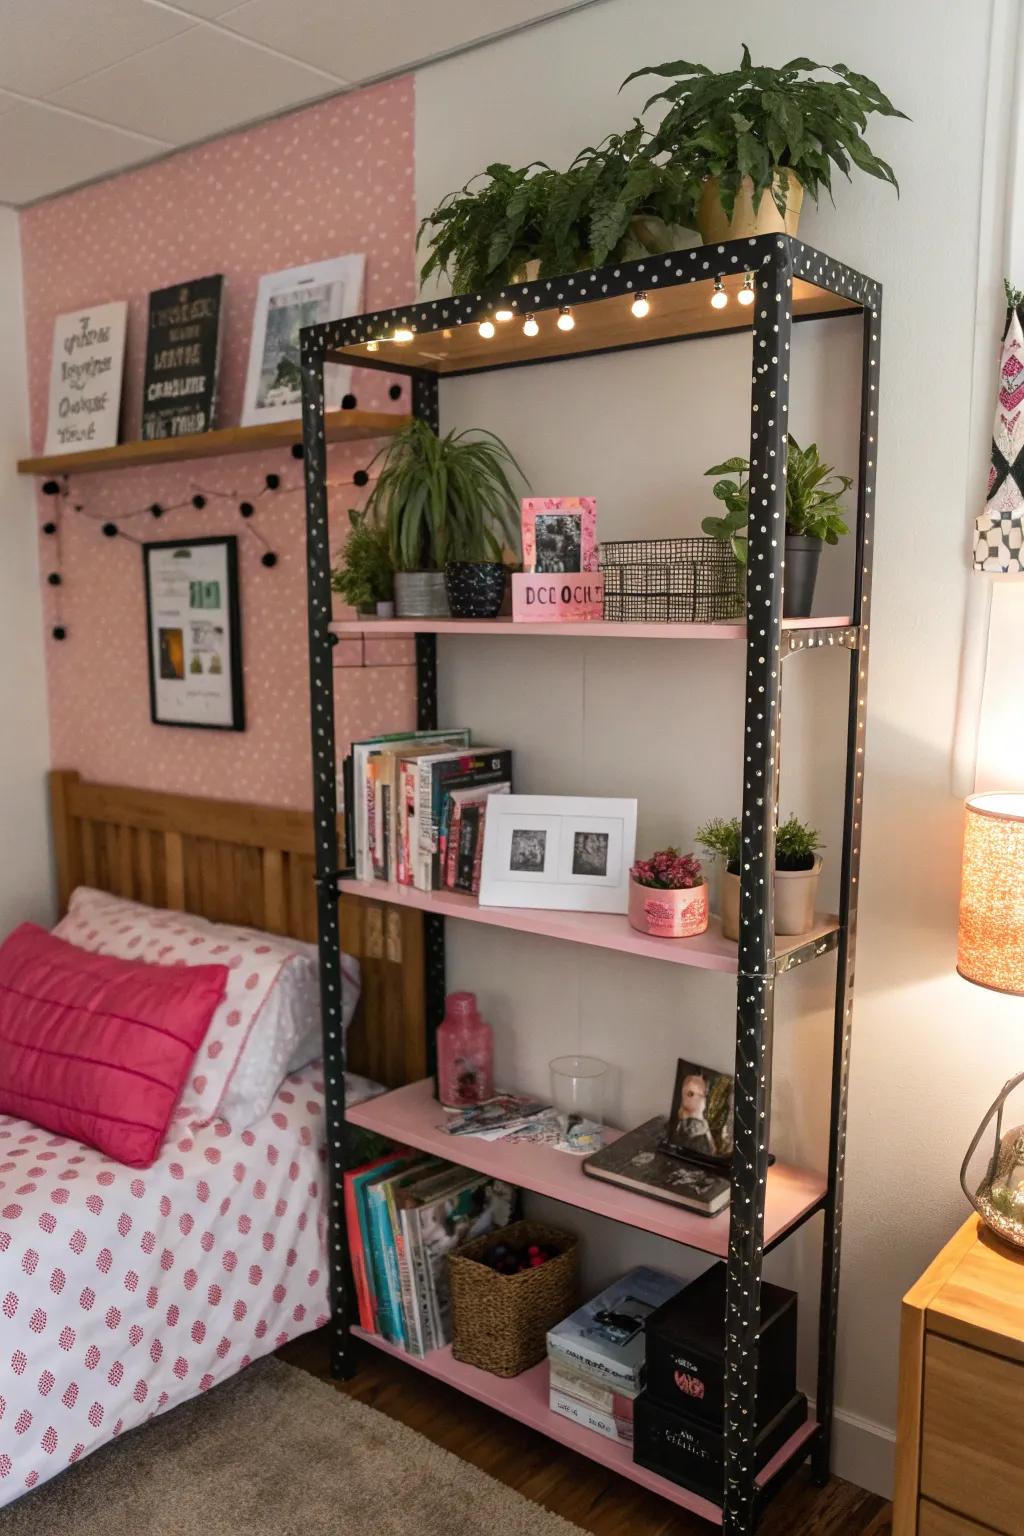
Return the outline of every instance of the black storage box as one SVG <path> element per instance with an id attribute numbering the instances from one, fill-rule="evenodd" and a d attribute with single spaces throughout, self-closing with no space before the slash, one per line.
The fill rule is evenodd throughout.
<path id="1" fill-rule="evenodd" d="M 651 1399 L 720 1428 L 724 1417 L 724 1361 L 726 1293 L 726 1266 L 721 1261 L 653 1312 L 646 1321 L 646 1390 Z M 796 1393 L 797 1293 L 766 1283 L 761 1286 L 761 1315 L 757 1407 L 757 1424 L 764 1427 L 791 1401 Z"/>
<path id="2" fill-rule="evenodd" d="M 724 1427 L 721 1422 L 713 1426 L 693 1416 L 669 1409 L 653 1399 L 648 1388 L 634 1403 L 634 1462 L 671 1481 L 718 1502 L 722 1499 L 724 1479 Z M 759 1432 L 756 1439 L 754 1460 L 755 1472 L 761 1471 L 792 1435 L 807 1421 L 807 1403 L 805 1395 L 797 1393 Z"/>

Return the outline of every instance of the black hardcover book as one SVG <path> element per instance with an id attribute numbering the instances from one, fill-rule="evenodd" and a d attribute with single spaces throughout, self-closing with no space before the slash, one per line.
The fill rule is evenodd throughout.
<path id="1" fill-rule="evenodd" d="M 649 1389 L 637 1397 L 634 1406 L 634 1461 L 639 1465 L 713 1500 L 721 1500 L 724 1477 L 724 1429 L 722 1423 L 713 1426 L 686 1414 L 668 1409 L 651 1397 Z M 754 1469 L 759 1472 L 807 1421 L 807 1401 L 803 1394 L 796 1393 L 769 1422 L 759 1425 L 754 1442 Z"/>
<path id="2" fill-rule="evenodd" d="M 214 420 L 218 369 L 223 277 L 216 274 L 150 293 L 146 361 L 143 389 L 142 436 L 144 440 L 166 439 L 211 430 Z"/>
<path id="3" fill-rule="evenodd" d="M 725 1365 L 726 1265 L 720 1261 L 660 1306 L 646 1321 L 646 1385 L 650 1399 L 720 1427 L 725 1413 Z M 795 1292 L 764 1281 L 760 1293 L 757 1425 L 762 1428 L 790 1403 L 796 1392 L 798 1298 Z"/>
<path id="4" fill-rule="evenodd" d="M 708 1216 L 714 1216 L 729 1204 L 731 1187 L 729 1178 L 706 1168 L 686 1163 L 659 1150 L 666 1128 L 666 1117 L 656 1117 L 622 1136 L 601 1150 L 583 1160 L 582 1169 L 585 1174 Z"/>
<path id="5" fill-rule="evenodd" d="M 462 812 L 460 823 L 454 888 L 467 893 L 472 893 L 474 867 L 477 849 L 477 842 L 480 835 L 480 807 L 473 805 L 467 805 Z"/>

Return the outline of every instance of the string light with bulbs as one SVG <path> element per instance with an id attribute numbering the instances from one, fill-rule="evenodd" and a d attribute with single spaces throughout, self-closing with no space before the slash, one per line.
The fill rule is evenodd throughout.
<path id="1" fill-rule="evenodd" d="M 245 530 L 262 548 L 260 562 L 266 569 L 273 569 L 280 558 L 254 520 L 260 500 L 269 493 L 294 494 L 304 491 L 304 484 L 284 484 L 278 472 L 268 472 L 259 488 L 243 496 L 236 490 L 206 489 L 193 483 L 188 495 L 173 503 L 153 501 L 116 515 L 116 520 L 107 514 L 93 511 L 73 497 L 70 477 L 48 478 L 41 486 L 42 494 L 53 502 L 53 510 L 40 525 L 41 536 L 54 544 L 44 563 L 48 566 L 46 584 L 55 589 L 53 622 L 50 633 L 55 642 L 65 640 L 69 632 L 62 613 L 61 597 L 65 582 L 63 569 L 62 524 L 64 514 L 71 514 L 99 526 L 100 535 L 109 540 L 122 539 L 141 548 L 147 541 L 123 525 L 145 518 L 158 522 L 170 515 L 184 510 L 203 511 L 211 500 L 234 501 Z M 362 490 L 376 478 L 367 466 L 353 472 L 350 477 L 326 481 L 328 490 L 351 487 Z M 297 441 L 290 448 L 291 458 L 302 461 L 304 454 L 303 444 Z M 342 400 L 342 410 L 356 409 L 356 396 L 349 394 Z M 388 392 L 392 401 L 400 398 L 403 386 L 392 383 Z"/>

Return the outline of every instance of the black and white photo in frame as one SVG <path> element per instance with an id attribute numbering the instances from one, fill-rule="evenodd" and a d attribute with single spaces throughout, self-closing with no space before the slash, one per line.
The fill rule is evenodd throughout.
<path id="1" fill-rule="evenodd" d="M 617 798 L 510 795 L 490 798 L 485 826 L 480 889 L 480 905 L 620 913 L 628 911 L 629 871 L 635 855 L 637 800 Z"/>
<path id="2" fill-rule="evenodd" d="M 143 544 L 151 714 L 153 724 L 241 731 L 245 729 L 237 542 L 233 535 Z"/>
<path id="3" fill-rule="evenodd" d="M 357 253 L 265 275 L 260 279 L 252 326 L 249 361 L 241 425 L 297 419 L 301 411 L 300 332 L 305 327 L 357 314 L 361 311 L 365 257 Z M 325 369 L 325 401 L 327 410 L 337 410 L 349 386 L 351 369 L 329 363 Z"/>
<path id="4" fill-rule="evenodd" d="M 114 447 L 118 443 L 127 312 L 127 302 L 119 300 L 60 315 L 55 319 L 45 453 L 50 454 Z"/>

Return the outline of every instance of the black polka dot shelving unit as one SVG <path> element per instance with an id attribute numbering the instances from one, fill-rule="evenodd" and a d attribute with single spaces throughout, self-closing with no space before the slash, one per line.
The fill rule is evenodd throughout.
<path id="1" fill-rule="evenodd" d="M 736 987 L 735 1140 L 730 1208 L 718 1218 L 679 1224 L 677 1240 L 726 1259 L 725 1468 L 718 1505 L 636 1467 L 595 1434 L 569 1443 L 722 1526 L 728 1536 L 751 1536 L 770 1493 L 804 1460 L 822 1483 L 830 1468 L 862 807 L 881 326 L 880 284 L 790 237 L 765 235 L 518 285 L 490 295 L 461 295 L 340 321 L 303 331 L 302 353 L 312 735 L 319 918 L 328 1096 L 334 1371 L 352 1373 L 354 1309 L 348 1278 L 342 1184 L 347 1144 L 338 902 L 361 896 L 338 854 L 332 644 L 354 622 L 332 626 L 323 385 L 325 361 L 345 361 L 409 376 L 413 414 L 438 429 L 438 388 L 445 378 L 739 332 L 751 338 L 747 622 L 730 626 L 728 635 L 745 649 L 745 707 L 741 755 L 743 788 L 739 942 L 712 967 L 730 974 Z M 854 323 L 863 337 L 854 575 L 849 610 L 839 618 L 795 622 L 783 619 L 785 486 L 792 325 L 798 321 Z M 774 933 L 774 872 L 783 664 L 796 653 L 840 647 L 849 659 L 840 910 L 808 936 L 786 945 Z M 766 1252 L 822 1212 L 816 1414 L 762 1467 L 755 1439 L 761 1280 Z M 836 951 L 828 1148 L 819 1173 L 773 1167 L 769 1147 L 774 1004 L 779 975 Z M 423 910 L 427 1056 L 433 1070 L 433 1035 L 443 1013 L 445 986 L 445 895 L 376 888 L 376 894 Z M 436 632 L 454 628 L 450 621 L 412 620 L 374 628 L 374 634 L 415 632 L 418 724 L 433 727 L 437 716 Z M 563 1440 L 568 1422 L 529 1403 L 529 1382 L 496 1404 Z M 665 1235 L 655 1203 L 638 1195 L 618 1219 Z M 440 1355 L 424 1366 L 468 1392 L 492 1400 Z M 557 1197 L 595 1210 L 583 1175 Z M 363 1126 L 388 1116 L 386 1097 L 358 1111 Z M 614 934 L 588 935 L 582 913 L 577 941 L 615 948 Z M 638 644 L 667 630 L 654 623 L 628 626 Z M 524 1162 L 523 1187 L 552 1191 Z M 700 638 L 701 626 L 678 625 L 673 639 Z M 467 621 L 467 633 L 480 634 L 489 621 Z M 523 633 L 498 619 L 494 633 Z M 621 949 L 629 948 L 624 916 Z M 457 915 L 473 921 L 471 905 Z"/>

